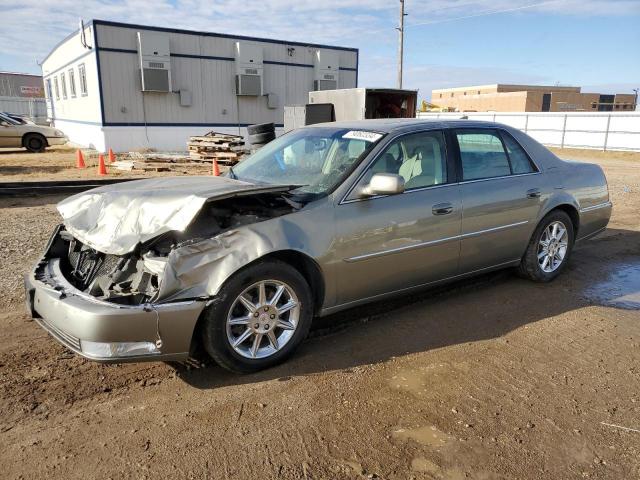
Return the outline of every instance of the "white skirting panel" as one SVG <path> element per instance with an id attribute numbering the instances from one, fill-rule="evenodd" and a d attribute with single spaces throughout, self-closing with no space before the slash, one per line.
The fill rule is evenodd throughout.
<path id="1" fill-rule="evenodd" d="M 103 131 L 103 127 L 97 124 L 93 124 L 67 121 L 56 119 L 54 123 L 55 127 L 60 130 L 63 131 L 70 141 L 83 147 L 92 148 L 101 152 L 105 151 L 105 139 Z"/>
<path id="2" fill-rule="evenodd" d="M 186 151 L 189 136 L 202 135 L 212 130 L 217 132 L 229 134 L 247 136 L 246 128 L 228 127 L 195 126 L 191 127 L 167 126 L 132 127 L 120 126 L 114 127 L 108 126 L 102 128 L 104 132 L 106 149 L 112 148 L 114 152 L 124 152 L 148 149 L 153 149 L 157 151 Z M 276 128 L 276 135 L 282 134 L 283 128 Z"/>

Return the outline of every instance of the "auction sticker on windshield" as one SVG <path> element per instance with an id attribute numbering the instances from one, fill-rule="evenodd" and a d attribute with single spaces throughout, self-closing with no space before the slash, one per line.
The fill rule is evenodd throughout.
<path id="1" fill-rule="evenodd" d="M 374 142 L 380 139 L 383 135 L 379 133 L 367 131 L 350 131 L 344 134 L 342 138 L 347 139 L 352 139 L 361 140 L 369 142 Z"/>

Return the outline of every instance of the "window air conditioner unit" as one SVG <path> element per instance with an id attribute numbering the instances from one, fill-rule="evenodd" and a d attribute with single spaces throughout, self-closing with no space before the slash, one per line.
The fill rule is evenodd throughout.
<path id="1" fill-rule="evenodd" d="M 333 90 L 338 88 L 340 57 L 339 52 L 325 49 L 319 49 L 315 51 L 314 60 L 314 90 L 318 91 L 323 90 Z"/>
<path id="2" fill-rule="evenodd" d="M 171 92 L 171 69 L 169 43 L 169 38 L 168 34 L 162 32 L 142 31 L 138 31 L 137 35 L 141 77 L 142 91 L 159 92 Z"/>
<path id="3" fill-rule="evenodd" d="M 251 43 L 238 41 L 235 45 L 235 56 L 236 74 L 235 79 L 236 91 L 236 95 L 249 96 L 259 96 L 263 95 L 263 74 L 264 70 L 263 61 L 263 50 L 261 46 Z"/>

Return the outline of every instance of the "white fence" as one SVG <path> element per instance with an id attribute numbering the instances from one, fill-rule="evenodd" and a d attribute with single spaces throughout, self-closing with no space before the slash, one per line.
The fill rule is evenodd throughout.
<path id="1" fill-rule="evenodd" d="M 615 112 L 573 112 L 567 113 L 545 112 L 458 112 L 452 113 L 418 112 L 418 118 L 460 118 L 465 117 L 471 120 L 482 120 L 499 122 L 524 131 L 543 144 L 550 146 L 607 150 L 640 151 L 640 112 L 619 113 Z"/>
<path id="2" fill-rule="evenodd" d="M 47 115 L 46 102 L 44 98 L 32 98 L 12 97 L 0 96 L 0 112 L 4 112 L 29 116 L 28 117 L 36 123 L 46 123 Z"/>

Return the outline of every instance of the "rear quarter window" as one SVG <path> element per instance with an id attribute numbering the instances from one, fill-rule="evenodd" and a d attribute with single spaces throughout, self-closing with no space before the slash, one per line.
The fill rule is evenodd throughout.
<path id="1" fill-rule="evenodd" d="M 536 170 L 529 157 L 524 150 L 511 135 L 505 132 L 503 135 L 503 139 L 506 147 L 513 172 L 513 174 L 523 174 L 535 172 Z"/>

